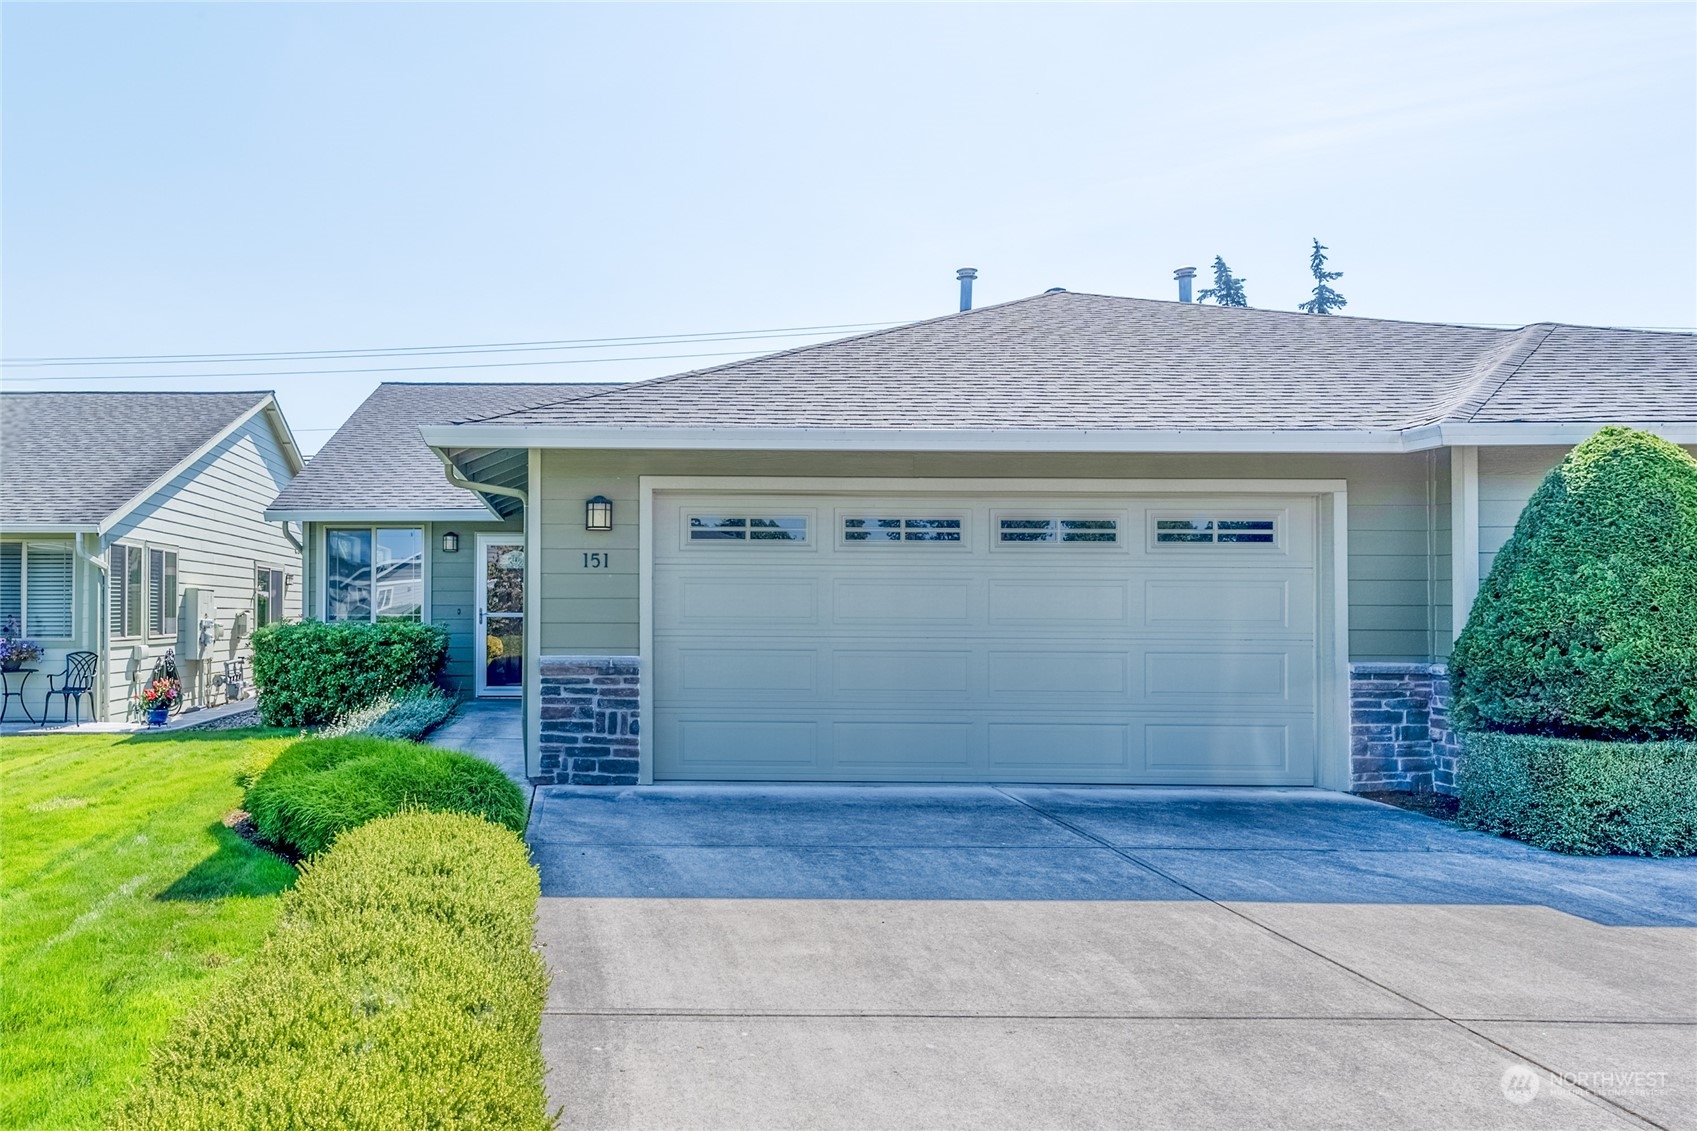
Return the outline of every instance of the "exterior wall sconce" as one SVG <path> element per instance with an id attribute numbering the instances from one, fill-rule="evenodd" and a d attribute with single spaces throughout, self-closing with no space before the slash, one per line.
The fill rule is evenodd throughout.
<path id="1" fill-rule="evenodd" d="M 598 495 L 586 501 L 585 520 L 586 531 L 597 532 L 607 532 L 613 530 L 612 501 L 605 497 Z"/>
<path id="2" fill-rule="evenodd" d="M 444 553 L 455 553 L 459 551 L 460 536 L 455 531 L 449 531 L 442 534 L 441 548 Z"/>

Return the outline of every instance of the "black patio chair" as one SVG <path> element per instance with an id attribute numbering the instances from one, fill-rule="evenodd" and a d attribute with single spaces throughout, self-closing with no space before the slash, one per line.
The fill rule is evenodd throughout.
<path id="1" fill-rule="evenodd" d="M 95 717 L 95 703 L 93 695 L 96 666 L 99 658 L 97 653 L 88 651 L 78 651 L 67 654 L 64 672 L 49 677 L 50 690 L 44 698 L 43 719 L 45 723 L 51 698 L 56 695 L 62 697 L 62 721 L 69 721 L 72 703 L 76 707 L 76 721 L 80 723 L 80 698 L 86 694 L 90 702 L 91 720 Z"/>

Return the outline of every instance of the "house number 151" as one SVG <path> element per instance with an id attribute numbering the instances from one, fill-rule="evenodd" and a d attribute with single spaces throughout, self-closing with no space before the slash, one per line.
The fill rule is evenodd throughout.
<path id="1" fill-rule="evenodd" d="M 608 568 L 610 564 L 610 554 L 603 552 L 584 552 L 583 557 L 583 568 L 590 569 L 601 569 Z"/>

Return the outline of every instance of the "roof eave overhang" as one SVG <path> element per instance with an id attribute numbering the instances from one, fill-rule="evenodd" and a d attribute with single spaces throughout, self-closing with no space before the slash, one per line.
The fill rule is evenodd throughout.
<path id="1" fill-rule="evenodd" d="M 392 508 L 388 509 L 332 508 L 308 509 L 272 509 L 264 511 L 265 520 L 273 522 L 361 523 L 480 523 L 505 521 L 499 515 L 485 508 L 425 509 Z"/>
<path id="2" fill-rule="evenodd" d="M 9 537 L 48 534 L 58 535 L 92 533 L 98 532 L 100 525 L 96 522 L 58 523 L 48 523 L 31 521 L 15 522 L 0 520 L 0 533 Z"/>
<path id="3" fill-rule="evenodd" d="M 488 448 L 830 451 L 1099 452 L 1405 453 L 1448 446 L 1575 444 L 1609 423 L 1627 423 L 1680 443 L 1697 443 L 1697 422 L 1601 422 L 1437 424 L 1399 429 L 1301 429 L 1275 430 L 1187 429 L 911 429 L 728 427 L 717 428 L 467 424 L 426 426 L 420 430 L 427 443 L 441 449 Z"/>

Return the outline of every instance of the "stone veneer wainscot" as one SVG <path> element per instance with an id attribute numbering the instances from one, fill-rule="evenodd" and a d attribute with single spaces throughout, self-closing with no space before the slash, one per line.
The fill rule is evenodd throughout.
<path id="1" fill-rule="evenodd" d="M 1450 689 L 1446 665 L 1415 663 L 1360 663 L 1351 665 L 1351 789 L 1355 791 L 1409 791 L 1454 794 L 1460 750 L 1459 738 L 1449 725 Z"/>
<path id="2" fill-rule="evenodd" d="M 532 784 L 611 785 L 635 785 L 639 777 L 639 731 L 640 659 L 636 657 L 576 656 L 543 656 L 540 667 L 540 735 L 538 772 L 530 777 Z"/>

